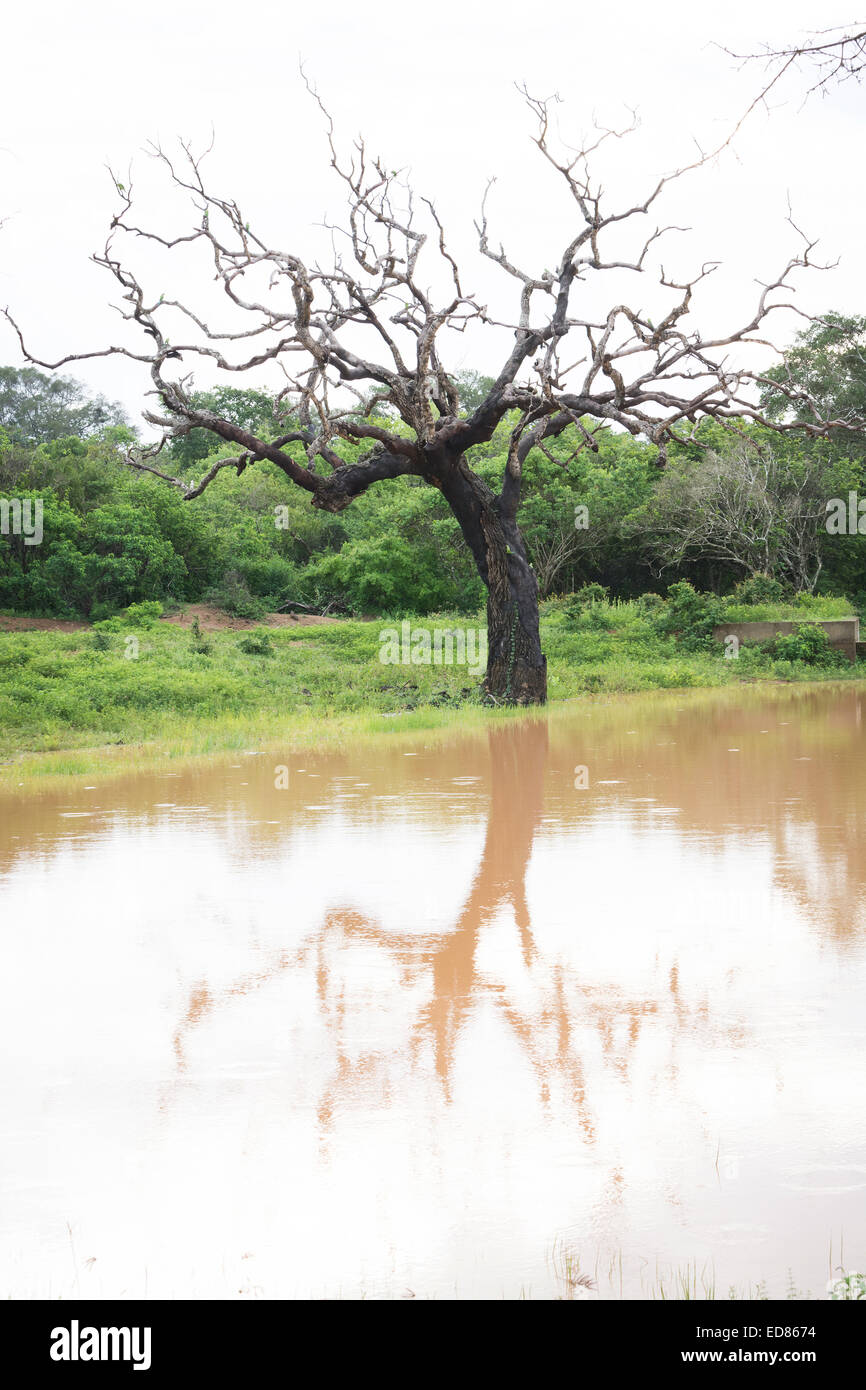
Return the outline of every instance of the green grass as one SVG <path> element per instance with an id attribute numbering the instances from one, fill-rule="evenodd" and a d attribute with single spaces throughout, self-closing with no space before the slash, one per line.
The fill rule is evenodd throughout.
<path id="1" fill-rule="evenodd" d="M 206 633 L 207 652 L 196 651 L 191 633 L 168 623 L 135 632 L 140 644 L 138 659 L 126 660 L 123 633 L 110 634 L 108 644 L 93 631 L 0 633 L 0 787 L 16 787 L 34 780 L 133 770 L 168 759 L 193 759 L 247 747 L 336 745 L 386 730 L 440 729 L 488 720 L 493 713 L 482 704 L 478 679 L 463 666 L 383 665 L 379 660 L 381 629 L 395 624 L 386 619 L 373 622 L 347 621 L 325 626 L 268 630 L 273 655 L 250 652 L 249 632 Z M 550 699 L 560 701 L 591 694 L 718 686 L 740 681 L 839 679 L 865 674 L 862 666 L 820 671 L 796 662 L 774 661 L 758 648 L 743 648 L 738 661 L 725 660 L 721 644 L 692 652 L 657 632 L 653 619 L 639 602 L 598 604 L 576 623 L 557 604 L 545 605 L 541 635 L 548 658 Z M 480 626 L 483 620 L 444 615 L 413 622 L 413 627 Z"/>
<path id="2" fill-rule="evenodd" d="M 849 600 L 842 598 L 817 596 L 802 594 L 795 601 L 788 603 L 741 604 L 731 603 L 726 605 L 722 620 L 734 623 L 769 621 L 814 621 L 857 616 Z"/>

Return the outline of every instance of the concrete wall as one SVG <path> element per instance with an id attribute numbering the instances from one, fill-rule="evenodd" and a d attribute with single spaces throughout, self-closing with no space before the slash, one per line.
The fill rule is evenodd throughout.
<path id="1" fill-rule="evenodd" d="M 793 632 L 805 622 L 812 622 L 826 631 L 830 645 L 843 653 L 853 662 L 857 657 L 857 644 L 860 639 L 859 617 L 822 620 L 767 621 L 721 625 L 714 629 L 714 637 L 721 641 L 730 636 L 736 636 L 741 643 L 759 643 L 772 641 L 776 636 Z"/>

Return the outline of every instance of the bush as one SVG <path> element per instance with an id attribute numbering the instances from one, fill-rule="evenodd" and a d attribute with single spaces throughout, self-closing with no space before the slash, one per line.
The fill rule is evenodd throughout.
<path id="1" fill-rule="evenodd" d="M 264 557 L 246 558 L 238 562 L 238 571 L 249 592 L 254 596 L 265 600 L 274 606 L 295 595 L 298 589 L 301 573 L 297 565 L 279 555 L 268 555 Z"/>
<path id="2" fill-rule="evenodd" d="M 598 603 L 609 601 L 609 590 L 602 584 L 595 582 L 591 582 L 584 585 L 573 593 L 566 601 L 564 610 L 568 616 L 580 615 L 588 609 Z"/>
<path id="3" fill-rule="evenodd" d="M 317 605 L 325 601 L 353 612 L 401 615 L 413 611 L 421 614 L 448 609 L 454 602 L 455 588 L 432 549 L 419 549 L 401 536 L 388 535 L 346 542 L 339 552 L 317 557 L 307 568 L 304 576 L 303 595 Z"/>
<path id="4" fill-rule="evenodd" d="M 755 573 L 738 583 L 735 587 L 733 593 L 733 601 L 737 603 L 750 604 L 771 603 L 781 601 L 785 598 L 785 590 L 782 583 L 767 573 Z"/>
<path id="5" fill-rule="evenodd" d="M 239 650 L 246 654 L 270 657 L 274 655 L 274 650 L 270 634 L 263 630 L 256 630 L 246 635 L 239 644 Z"/>
<path id="6" fill-rule="evenodd" d="M 713 629 L 721 620 L 725 605 L 713 594 L 698 592 L 689 581 L 679 581 L 669 586 L 667 600 L 658 620 L 658 629 L 665 635 L 673 635 L 686 650 L 710 649 L 713 641 Z"/>
<path id="7" fill-rule="evenodd" d="M 566 628 L 587 631 L 602 631 L 610 626 L 610 608 L 607 588 L 598 583 L 593 582 L 585 585 L 565 599 L 562 610 Z"/>
<path id="8" fill-rule="evenodd" d="M 648 592 L 639 596 L 636 602 L 640 610 L 645 614 L 652 616 L 656 616 L 660 614 L 664 608 L 665 601 L 662 596 L 654 592 Z"/>
<path id="9" fill-rule="evenodd" d="M 154 627 L 161 617 L 163 612 L 163 607 L 161 603 L 155 600 L 151 600 L 131 604 L 123 611 L 127 626 L 149 629 Z"/>
<path id="10" fill-rule="evenodd" d="M 800 662 L 810 666 L 829 667 L 846 663 L 844 655 L 831 647 L 825 630 L 813 624 L 801 624 L 795 632 L 779 635 L 768 647 L 774 659 Z"/>
<path id="11" fill-rule="evenodd" d="M 200 655 L 210 655 L 212 651 L 212 644 L 205 637 L 201 628 L 199 618 L 195 615 L 191 627 L 191 634 L 192 638 L 191 647 L 194 653 Z"/>
<path id="12" fill-rule="evenodd" d="M 252 594 L 242 574 L 238 570 L 234 569 L 226 572 L 220 584 L 206 593 L 206 600 L 234 616 L 247 619 L 257 619 L 263 617 L 267 611 L 267 606 L 262 599 Z"/>

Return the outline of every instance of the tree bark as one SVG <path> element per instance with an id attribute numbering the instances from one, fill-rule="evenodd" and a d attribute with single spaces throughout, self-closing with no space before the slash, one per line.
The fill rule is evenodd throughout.
<path id="1" fill-rule="evenodd" d="M 473 555 L 478 571 L 487 589 L 488 655 L 485 689 L 493 699 L 511 704 L 528 705 L 547 702 L 547 668 L 540 641 L 537 582 L 518 526 L 501 505 L 501 501 L 461 458 L 440 477 L 432 478 L 450 504 Z"/>

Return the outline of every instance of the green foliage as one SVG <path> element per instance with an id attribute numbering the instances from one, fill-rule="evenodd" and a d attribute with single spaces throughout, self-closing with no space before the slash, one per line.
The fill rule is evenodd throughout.
<path id="1" fill-rule="evenodd" d="M 828 619 L 854 616 L 854 605 L 847 599 L 803 593 L 795 596 L 790 602 L 760 603 L 747 604 L 725 601 L 720 621 L 734 623 L 773 621 L 797 621 L 805 618 Z"/>
<path id="2" fill-rule="evenodd" d="M 494 383 L 494 378 L 471 370 L 455 372 L 453 378 L 459 394 L 461 415 L 468 416 L 483 402 Z"/>
<path id="3" fill-rule="evenodd" d="M 826 418 L 866 417 L 866 317 L 828 312 L 799 333 L 781 363 L 767 372 L 768 384 L 763 393 L 763 404 L 769 416 L 814 419 L 813 409 Z M 863 453 L 864 442 L 862 438 L 857 441 L 858 452 Z M 849 436 L 841 447 L 849 449 L 851 441 Z M 796 392 L 805 393 L 798 398 Z"/>
<path id="4" fill-rule="evenodd" d="M 781 441 L 753 427 L 748 432 L 749 440 L 729 441 L 720 449 L 707 449 L 696 458 L 675 451 L 643 508 L 633 518 L 634 531 L 662 569 L 693 573 L 696 586 L 720 590 L 745 574 L 764 573 L 792 589 L 813 588 L 832 543 L 822 524 L 828 499 L 846 490 L 857 472 L 847 460 L 826 458 L 820 449 Z"/>
<path id="5" fill-rule="evenodd" d="M 128 606 L 123 612 L 128 625 L 132 627 L 149 629 L 154 627 L 162 615 L 163 605 L 157 601 L 142 601 Z"/>
<path id="6" fill-rule="evenodd" d="M 256 630 L 246 635 L 238 645 L 240 650 L 248 655 L 270 657 L 274 656 L 274 648 L 270 633 L 265 630 Z"/>
<path id="7" fill-rule="evenodd" d="M 97 508 L 85 518 L 83 538 L 85 547 L 81 562 L 75 561 L 67 569 L 66 592 L 75 596 L 73 605 L 78 611 L 99 616 L 140 601 L 172 597 L 182 586 L 186 573 L 185 564 L 150 516 L 124 502 L 116 502 Z"/>
<path id="8" fill-rule="evenodd" d="M 770 603 L 781 601 L 784 597 L 784 587 L 779 580 L 766 573 L 755 573 L 738 583 L 735 587 L 733 593 L 734 602 L 741 604 Z"/>
<path id="9" fill-rule="evenodd" d="M 278 607 L 283 602 L 296 596 L 303 584 L 303 569 L 292 561 L 278 554 L 267 554 L 260 556 L 243 556 L 239 559 L 237 573 L 251 595 L 264 601 L 265 607 Z"/>
<path id="10" fill-rule="evenodd" d="M 0 537 L 0 606 L 63 617 L 78 615 L 102 618 L 134 602 L 171 598 L 182 594 L 187 571 L 184 562 L 149 514 L 123 501 L 104 504 L 80 516 L 49 488 L 39 494 L 43 507 L 43 543 L 29 548 L 21 536 Z M 23 494 L 35 500 L 36 492 Z"/>
<path id="11" fill-rule="evenodd" d="M 610 624 L 610 613 L 609 592 L 604 586 L 596 582 L 587 583 L 566 598 L 562 606 L 563 620 L 567 626 L 576 630 L 591 631 L 604 631 Z"/>
<path id="12" fill-rule="evenodd" d="M 383 717 L 422 712 L 443 704 L 480 703 L 479 684 L 460 666 L 387 667 L 378 660 L 381 624 L 348 620 L 301 630 L 277 628 L 268 633 L 277 659 L 254 660 L 240 646 L 237 633 L 226 631 L 204 636 L 196 623 L 192 633 L 174 624 L 160 623 L 142 633 L 138 660 L 125 660 L 121 643 L 109 633 L 5 633 L 0 644 L 0 761 L 25 750 L 97 749 L 79 758 L 105 764 L 100 745 L 158 740 L 159 749 L 195 746 L 198 751 L 262 746 L 259 739 L 282 740 L 288 716 L 296 728 L 308 717 L 318 727 L 343 715 L 364 715 L 371 728 L 393 727 Z M 858 668 L 850 664 L 826 667 L 774 659 L 757 647 L 743 647 L 739 661 L 725 661 L 721 643 L 705 651 L 684 651 L 675 637 L 662 635 L 639 601 L 595 605 L 605 611 L 605 631 L 570 629 L 558 604 L 545 605 L 541 639 L 548 655 L 551 699 L 564 699 L 585 693 L 630 692 L 720 685 L 765 678 L 794 680 L 856 680 Z M 465 614 L 437 615 L 436 626 L 466 624 Z M 17 783 L 23 775 L 18 764 L 8 773 Z M 484 619 L 476 612 L 468 620 L 480 627 Z"/>
<path id="13" fill-rule="evenodd" d="M 128 606 L 123 612 L 93 623 L 93 630 L 97 633 L 111 633 L 128 632 L 130 628 L 148 630 L 156 626 L 162 614 L 162 605 L 156 601 L 142 601 Z"/>
<path id="14" fill-rule="evenodd" d="M 610 596 L 609 591 L 605 586 L 597 582 L 591 582 L 584 585 L 569 596 L 564 606 L 565 613 L 570 616 L 579 615 L 598 603 L 607 602 Z"/>
<path id="15" fill-rule="evenodd" d="M 0 495 L 43 500 L 44 541 L 28 548 L 18 536 L 0 536 L 0 608 L 31 614 L 104 620 L 136 604 L 213 601 L 238 617 L 254 620 L 294 602 L 334 612 L 399 616 L 439 612 L 476 613 L 486 594 L 464 539 L 441 492 L 416 478 L 399 478 L 371 488 L 338 516 L 316 510 L 275 465 L 263 459 L 238 474 L 229 468 L 193 503 L 152 477 L 130 473 L 121 460 L 132 433 L 113 406 L 88 400 L 79 384 L 11 368 L 0 370 Z M 682 503 L 692 510 L 707 449 L 723 455 L 732 439 L 714 420 L 698 428 L 701 445 L 672 446 L 668 474 L 660 472 L 651 446 L 586 419 L 594 444 L 572 427 L 527 457 L 519 522 L 542 595 L 592 593 L 592 584 L 620 600 L 640 595 L 645 616 L 655 607 L 660 621 L 681 621 L 679 645 L 705 641 L 707 624 L 676 597 L 676 584 L 688 576 L 695 590 L 728 593 L 743 576 L 741 560 L 693 546 L 663 561 L 675 601 L 661 610 L 662 598 L 645 593 L 661 569 L 660 536 Z M 774 440 L 775 484 L 782 511 L 808 482 L 816 497 L 866 488 L 866 472 L 853 438 L 852 459 L 821 441 Z M 823 595 L 866 595 L 866 536 L 826 536 L 817 519 Z M 269 392 L 227 387 L 196 393 L 195 400 L 266 439 L 286 431 L 292 423 L 276 415 Z M 735 604 L 779 603 L 787 522 L 783 517 L 771 535 L 769 571 L 735 588 Z M 808 352 L 826 353 L 827 389 L 834 388 L 833 354 L 847 353 L 843 384 L 855 402 L 861 321 L 835 327 L 838 341 L 809 340 Z M 172 442 L 166 470 L 198 477 L 224 447 L 198 429 Z M 514 416 L 503 419 L 490 440 L 471 451 L 471 464 L 494 489 L 501 483 Z M 603 636 L 614 610 L 597 597 L 584 612 L 577 597 L 568 609 L 575 631 Z M 471 413 L 489 388 L 489 379 L 467 371 L 455 374 L 463 414 Z M 367 447 L 342 441 L 335 447 L 348 461 Z M 746 424 L 743 431 L 761 443 L 761 430 Z M 586 508 L 588 527 L 575 525 L 580 508 Z M 301 446 L 286 446 L 302 459 Z"/>
<path id="16" fill-rule="evenodd" d="M 125 417 L 120 407 L 100 397 L 90 400 L 81 384 L 71 379 L 59 376 L 48 376 L 33 368 L 0 367 L 0 423 L 8 444 L 40 445 L 72 435 L 83 437 L 94 434 L 112 425 L 125 424 Z"/>
<path id="17" fill-rule="evenodd" d="M 637 602 L 642 612 L 650 616 L 660 614 L 664 607 L 665 600 L 661 595 L 655 592 L 650 591 L 639 596 Z"/>
<path id="18" fill-rule="evenodd" d="M 427 613 L 453 606 L 455 599 L 464 598 L 468 608 L 478 602 L 480 584 L 468 584 L 463 595 L 456 594 L 453 578 L 438 565 L 435 544 L 416 544 L 400 535 L 389 534 L 360 538 L 346 543 L 339 552 L 326 554 L 313 561 L 305 570 L 302 592 L 319 603 L 326 602 L 345 611 L 360 613 L 403 614 L 408 612 Z"/>
<path id="19" fill-rule="evenodd" d="M 653 450 L 627 435 L 604 432 L 596 436 L 597 452 L 586 449 L 574 456 L 578 441 L 569 430 L 550 443 L 546 454 L 532 449 L 525 465 L 520 524 L 543 596 L 566 591 L 596 579 L 621 595 L 638 594 L 649 582 L 646 546 L 633 520 L 646 503 L 657 480 Z M 493 485 L 504 466 L 507 439 L 503 439 L 479 471 L 488 471 Z M 585 508 L 579 520 L 588 519 L 588 526 L 580 526 L 576 508 Z"/>
<path id="20" fill-rule="evenodd" d="M 724 605 L 715 595 L 698 592 L 689 581 L 679 581 L 669 586 L 666 604 L 657 620 L 658 629 L 663 634 L 675 636 L 682 647 L 687 650 L 706 650 L 711 646 L 713 629 L 720 622 Z"/>
<path id="21" fill-rule="evenodd" d="M 832 667 L 847 664 L 845 656 L 830 646 L 826 631 L 817 625 L 803 623 L 794 632 L 778 635 L 768 647 L 770 654 L 777 660 L 799 662 L 811 667 Z"/>
<path id="22" fill-rule="evenodd" d="M 238 569 L 231 569 L 226 572 L 218 586 L 208 590 L 205 596 L 207 600 L 234 616 L 247 619 L 261 618 L 267 611 L 267 604 L 260 598 L 252 594 L 244 577 Z"/>
<path id="23" fill-rule="evenodd" d="M 261 391 L 249 388 L 221 387 L 211 391 L 193 392 L 191 396 L 192 403 L 199 408 L 209 410 L 257 436 L 266 440 L 274 438 L 279 432 L 273 397 Z M 173 440 L 170 451 L 173 464 L 182 473 L 194 467 L 212 453 L 216 441 L 209 431 L 196 428 Z"/>
<path id="24" fill-rule="evenodd" d="M 198 616 L 195 616 L 191 626 L 191 649 L 194 654 L 209 656 L 213 650 L 212 643 L 207 640 L 203 633 Z"/>

